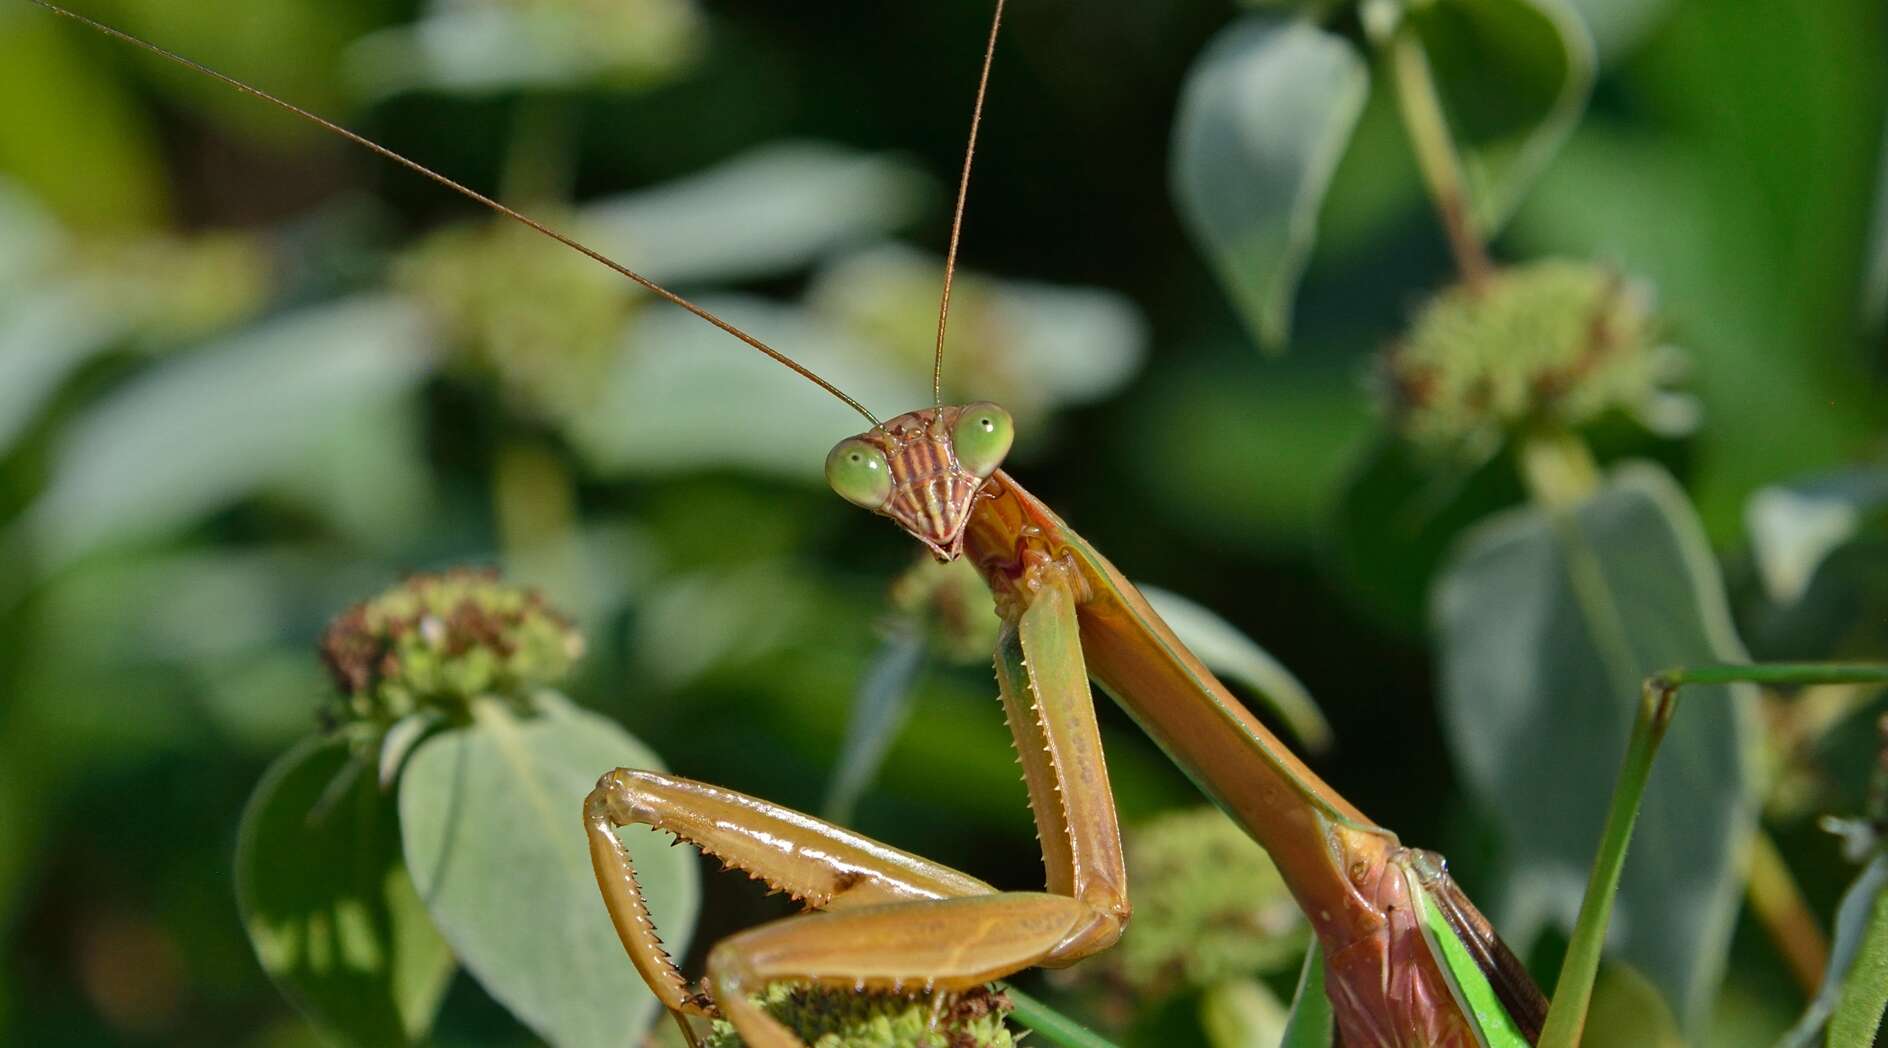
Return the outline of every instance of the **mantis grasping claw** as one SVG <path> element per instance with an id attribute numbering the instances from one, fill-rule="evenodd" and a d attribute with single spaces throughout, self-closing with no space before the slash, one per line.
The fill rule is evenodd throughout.
<path id="1" fill-rule="evenodd" d="M 995 658 L 1000 692 L 1043 845 L 1046 891 L 1002 891 L 972 877 L 766 801 L 674 776 L 622 768 L 604 775 L 582 811 L 599 886 L 632 963 L 676 1017 L 722 1013 L 756 1048 L 792 1048 L 797 1038 L 748 999 L 768 982 L 796 980 L 863 989 L 965 989 L 1031 966 L 1065 966 L 1115 943 L 1130 918 L 1121 842 L 1088 681 L 1095 678 L 1202 788 L 1268 850 L 1318 937 L 1339 1032 L 1348 1048 L 1531 1045 L 1547 1011 L 1539 990 L 1433 854 L 1406 848 L 1354 808 L 1293 755 L 1196 659 L 1115 567 L 1000 468 L 1014 433 L 1009 414 L 992 403 L 945 406 L 938 395 L 953 263 L 976 134 L 1003 6 L 996 4 L 956 209 L 940 311 L 933 406 L 880 421 L 858 402 L 769 345 L 561 233 L 293 105 L 42 0 L 33 2 L 198 69 L 336 132 L 589 256 L 798 372 L 859 411 L 872 428 L 837 445 L 827 462 L 828 481 L 847 500 L 891 518 L 943 560 L 966 556 L 986 581 L 1003 622 Z M 820 913 L 781 920 L 734 935 L 713 948 L 707 964 L 713 1002 L 693 992 L 661 947 L 617 828 L 631 823 L 657 826 L 795 896 Z"/>

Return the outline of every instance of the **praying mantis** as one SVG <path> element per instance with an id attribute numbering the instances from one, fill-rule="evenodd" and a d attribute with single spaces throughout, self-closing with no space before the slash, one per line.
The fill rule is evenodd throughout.
<path id="1" fill-rule="evenodd" d="M 1358 811 L 1292 753 L 1199 661 L 1112 564 L 1001 468 L 1015 434 L 1009 413 L 989 402 L 946 406 L 940 395 L 950 291 L 976 140 L 1004 6 L 995 4 L 954 212 L 934 357 L 932 405 L 883 420 L 834 385 L 767 343 L 561 232 L 286 101 L 47 2 L 34 3 L 156 52 L 315 123 L 554 239 L 723 330 L 840 399 L 871 425 L 836 445 L 826 463 L 827 480 L 846 501 L 890 518 L 940 560 L 967 559 L 984 578 L 1002 622 L 995 659 L 999 689 L 1042 843 L 1047 879 L 1043 892 L 1003 891 L 968 875 L 764 800 L 672 775 L 623 768 L 605 774 L 583 805 L 583 821 L 601 895 L 632 964 L 692 1038 L 685 1016 L 720 1014 L 757 1048 L 793 1048 L 798 1039 L 748 999 L 771 981 L 799 981 L 865 990 L 963 990 L 1032 966 L 1065 966 L 1111 946 L 1128 926 L 1130 907 L 1120 836 L 1089 681 L 1097 681 L 1193 780 L 1269 852 L 1317 935 L 1339 1034 L 1349 1047 L 1532 1045 L 1546 1018 L 1546 999 L 1434 854 L 1410 848 Z M 662 829 L 800 899 L 818 913 L 766 924 L 724 939 L 708 955 L 709 996 L 694 992 L 662 948 L 617 828 L 636 823 Z"/>

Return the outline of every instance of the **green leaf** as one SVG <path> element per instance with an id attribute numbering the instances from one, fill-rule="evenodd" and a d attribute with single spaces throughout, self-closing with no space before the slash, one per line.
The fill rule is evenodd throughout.
<path id="1" fill-rule="evenodd" d="M 0 16 L 0 167 L 28 187 L 67 223 L 93 231 L 124 231 L 148 227 L 162 220 L 168 208 L 163 161 L 156 139 L 116 81 L 97 72 L 92 57 L 75 45 L 88 31 L 26 5 L 10 5 Z"/>
<path id="2" fill-rule="evenodd" d="M 1172 185 L 1178 208 L 1195 240 L 1256 337 L 1267 347 L 1283 346 L 1290 336 L 1293 296 L 1314 242 L 1319 206 L 1364 104 L 1369 84 L 1364 62 L 1348 42 L 1310 21 L 1257 12 L 1237 20 L 1212 41 L 1188 75 L 1174 130 Z"/>
<path id="3" fill-rule="evenodd" d="M 1877 183 L 1870 226 L 1867 266 L 1863 284 L 1862 313 L 1863 321 L 1869 331 L 1879 336 L 1888 325 L 1888 131 L 1885 131 L 1878 164 Z"/>
<path id="4" fill-rule="evenodd" d="M 401 860 L 399 831 L 392 799 L 378 789 L 373 776 L 356 761 L 346 740 L 309 738 L 278 760 L 265 774 L 243 813 L 235 861 L 236 892 L 243 920 L 262 967 L 313 1023 L 344 1042 L 368 1046 L 420 1043 L 425 1039 L 454 968 L 453 956 L 428 917 Z"/>
<path id="5" fill-rule="evenodd" d="M 1857 535 L 1865 519 L 1888 506 L 1888 468 L 1871 466 L 1850 468 L 1786 484 L 1765 487 L 1751 496 L 1745 515 L 1754 558 L 1767 596 L 1776 604 L 1789 605 L 1801 599 L 1829 555 Z"/>
<path id="6" fill-rule="evenodd" d="M 1880 890 L 1866 903 L 1867 924 L 1850 962 L 1841 995 L 1830 1023 L 1828 1043 L 1831 1048 L 1866 1048 L 1877 1043 L 1876 1034 L 1882 1023 L 1884 1008 L 1888 1006 L 1888 890 Z"/>
<path id="7" fill-rule="evenodd" d="M 1862 949 L 1864 936 L 1870 932 L 1872 918 L 1878 916 L 1881 900 L 1888 899 L 1888 854 L 1879 854 L 1861 872 L 1845 893 L 1834 918 L 1834 940 L 1822 984 L 1800 1019 L 1778 1042 L 1776 1048 L 1811 1048 L 1841 1001 Z M 1888 985 L 1888 975 L 1877 977 Z"/>
<path id="8" fill-rule="evenodd" d="M 1503 514 L 1471 533 L 1455 553 L 1438 587 L 1434 618 L 1441 643 L 1443 722 L 1467 788 L 1504 832 L 1514 887 L 1501 926 L 1524 945 L 1546 920 L 1571 926 L 1608 807 L 1607 786 L 1618 772 L 1639 705 L 1641 679 L 1671 666 L 1745 661 L 1731 624 L 1720 578 L 1688 504 L 1670 476 L 1653 466 L 1620 468 L 1601 489 L 1564 516 L 1530 508 Z M 1751 713 L 1749 697 L 1693 695 L 1670 729 L 1651 781 L 1617 901 L 1617 953 L 1653 981 L 1685 1025 L 1696 1026 L 1721 977 L 1739 898 L 1740 872 L 1754 817 L 1745 751 Z"/>
<path id="9" fill-rule="evenodd" d="M 1335 1023 L 1333 1011 L 1324 984 L 1325 968 L 1320 947 L 1314 944 L 1305 957 L 1297 988 L 1292 999 L 1291 1012 L 1279 1048 L 1331 1048 L 1335 1040 Z"/>
<path id="10" fill-rule="evenodd" d="M 923 623 L 900 620 L 875 655 L 855 695 L 845 735 L 821 811 L 822 817 L 834 823 L 847 824 L 860 797 L 875 779 L 894 740 L 909 719 L 912 706 L 912 686 L 923 667 L 927 646 Z"/>
<path id="11" fill-rule="evenodd" d="M 1566 0 L 1567 6 L 1579 16 L 1593 42 L 1597 63 L 1603 67 L 1623 58 L 1647 35 L 1652 31 L 1672 7 L 1670 0 Z"/>
<path id="12" fill-rule="evenodd" d="M 1430 60 L 1467 180 L 1472 220 L 1486 238 L 1499 230 L 1577 122 L 1592 85 L 1594 60 L 1592 45 L 1584 27 L 1560 0 L 1438 0 L 1415 8 L 1409 17 Z"/>
<path id="13" fill-rule="evenodd" d="M 473 724 L 430 736 L 409 756 L 398 795 L 405 850 L 421 897 L 461 961 L 493 997 L 544 1038 L 564 1048 L 624 1044 L 647 1027 L 659 1004 L 629 962 L 599 896 L 580 819 L 582 802 L 600 775 L 616 767 L 661 768 L 654 754 L 612 722 L 556 700 L 535 716 L 520 719 L 492 700 L 476 705 Z M 676 954 L 684 952 L 698 903 L 694 857 L 654 831 L 639 827 L 622 831 L 659 926 Z"/>
<path id="14" fill-rule="evenodd" d="M 1585 1046 L 1637 1046 L 1641 1048 L 1684 1048 L 1685 1042 L 1678 1030 L 1676 1020 L 1656 989 L 1641 975 L 1626 965 L 1608 964 L 1601 967 L 1595 987 L 1582 1041 Z"/>
<path id="15" fill-rule="evenodd" d="M 1265 708 L 1280 719 L 1296 739 L 1312 752 L 1324 752 L 1333 741 L 1330 726 L 1309 690 L 1281 663 L 1230 623 L 1207 608 L 1183 596 L 1154 587 L 1136 584 L 1158 613 L 1201 661 L 1214 671 L 1252 690 Z"/>
<path id="16" fill-rule="evenodd" d="M 1284 1007 L 1263 982 L 1252 978 L 1239 978 L 1221 981 L 1206 989 L 1200 1000 L 1200 1024 L 1211 1048 L 1272 1048 L 1279 1045 L 1288 1017 Z"/>
<path id="17" fill-rule="evenodd" d="M 159 534 L 221 508 L 271 480 L 294 473 L 372 406 L 389 404 L 415 386 L 430 366 L 418 315 L 394 300 L 362 297 L 288 314 L 186 356 L 170 358 L 72 421 L 56 451 L 49 485 L 22 522 L 46 568 L 56 566 L 102 545 Z"/>

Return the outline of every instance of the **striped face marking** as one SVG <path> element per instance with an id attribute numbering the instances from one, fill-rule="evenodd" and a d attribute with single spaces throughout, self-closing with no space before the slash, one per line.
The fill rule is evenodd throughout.
<path id="1" fill-rule="evenodd" d="M 842 497 L 890 518 L 932 550 L 941 561 L 950 561 L 960 554 L 963 532 L 983 482 L 999 467 L 1013 436 L 1013 425 L 1007 412 L 990 403 L 917 410 L 891 419 L 874 429 L 839 443 L 827 458 L 827 480 Z"/>

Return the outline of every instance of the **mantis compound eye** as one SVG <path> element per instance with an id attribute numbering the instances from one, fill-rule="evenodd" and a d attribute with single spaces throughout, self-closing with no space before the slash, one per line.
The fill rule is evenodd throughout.
<path id="1" fill-rule="evenodd" d="M 843 441 L 834 447 L 826 459 L 825 474 L 829 484 L 836 493 L 851 503 L 873 511 L 880 510 L 889 501 L 893 491 L 893 482 L 886 456 L 881 450 L 857 437 Z"/>
<path id="2" fill-rule="evenodd" d="M 994 403 L 980 402 L 964 407 L 955 424 L 952 436 L 956 457 L 961 468 L 981 478 L 987 478 L 999 467 L 1011 446 L 1014 435 L 1013 421 L 1007 411 Z"/>

